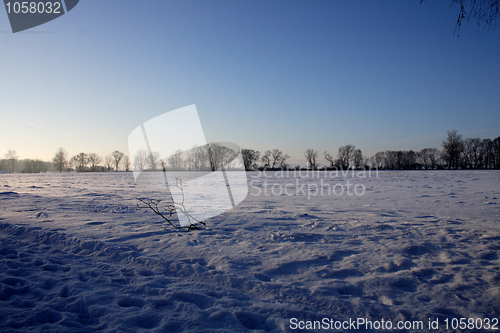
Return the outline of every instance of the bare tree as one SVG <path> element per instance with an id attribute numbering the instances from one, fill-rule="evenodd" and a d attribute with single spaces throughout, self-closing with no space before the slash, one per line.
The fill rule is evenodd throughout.
<path id="1" fill-rule="evenodd" d="M 93 172 L 95 172 L 98 166 L 102 161 L 102 157 L 101 157 L 95 153 L 89 153 L 88 156 L 88 161 L 90 165 L 92 173 Z"/>
<path id="2" fill-rule="evenodd" d="M 194 171 L 200 171 L 208 169 L 209 161 L 209 144 L 206 145 L 193 147 L 191 150 L 181 153 L 185 158 L 184 164 L 186 169 Z"/>
<path id="3" fill-rule="evenodd" d="M 291 157 L 287 154 L 284 154 L 281 150 L 277 149 L 273 149 L 271 152 L 269 160 L 271 164 L 271 168 L 274 169 L 278 166 L 282 169 L 286 167 L 286 160 Z"/>
<path id="4" fill-rule="evenodd" d="M 5 158 L 8 162 L 8 172 L 13 173 L 14 173 L 15 169 L 15 165 L 18 159 L 18 157 L 15 150 L 8 150 L 6 154 L 5 153 Z"/>
<path id="5" fill-rule="evenodd" d="M 237 153 L 232 149 L 218 143 L 210 143 L 208 149 L 210 166 L 212 171 L 221 170 L 227 165 L 236 157 Z"/>
<path id="6" fill-rule="evenodd" d="M 181 170 L 183 165 L 182 152 L 181 150 L 177 150 L 177 151 L 168 157 L 168 163 L 171 167 L 172 170 Z"/>
<path id="7" fill-rule="evenodd" d="M 59 148 L 56 152 L 54 158 L 53 157 L 53 162 L 59 171 L 60 173 L 64 170 L 68 163 L 67 157 L 67 153 L 64 148 Z"/>
<path id="8" fill-rule="evenodd" d="M 36 159 L 37 160 L 28 159 L 24 161 L 24 167 L 23 172 L 28 173 L 36 173 L 45 172 L 47 171 L 47 167 L 46 162 Z"/>
<path id="9" fill-rule="evenodd" d="M 114 160 L 113 156 L 109 155 L 108 154 L 105 158 L 105 164 L 108 172 L 112 170 L 113 168 Z"/>
<path id="10" fill-rule="evenodd" d="M 155 170 L 159 169 L 161 165 L 161 160 L 160 153 L 158 152 L 150 152 L 152 153 L 148 154 L 146 162 L 147 162 L 147 168 L 154 171 Z"/>
<path id="11" fill-rule="evenodd" d="M 404 170 L 412 170 L 416 169 L 419 165 L 417 162 L 417 158 L 418 154 L 411 150 L 407 151 L 401 151 L 403 150 L 395 151 L 389 151 L 380 152 L 375 155 L 376 157 L 372 160 L 372 164 L 376 165 L 379 169 Z"/>
<path id="12" fill-rule="evenodd" d="M 330 167 L 334 167 L 335 163 L 335 159 L 334 158 L 331 154 L 326 151 L 325 150 L 324 155 L 325 159 L 329 162 L 330 162 Z"/>
<path id="13" fill-rule="evenodd" d="M 439 151 L 435 148 L 425 148 L 416 153 L 416 159 L 417 163 L 421 165 L 424 169 L 428 169 L 432 170 L 436 168 L 439 157 Z"/>
<path id="14" fill-rule="evenodd" d="M 305 157 L 308 165 L 311 169 L 315 169 L 316 167 L 316 159 L 318 155 L 318 151 L 317 151 L 313 149 L 307 149 L 305 153 L 304 154 Z"/>
<path id="15" fill-rule="evenodd" d="M 122 159 L 124 155 L 122 152 L 118 151 L 114 151 L 112 154 L 113 158 L 114 158 L 115 168 L 116 171 L 119 171 L 119 166 Z"/>
<path id="16" fill-rule="evenodd" d="M 281 161 L 283 154 L 284 156 L 283 152 L 278 149 L 273 149 L 271 152 L 271 157 L 272 163 L 271 168 L 274 169 L 277 164 L 279 165 Z"/>
<path id="17" fill-rule="evenodd" d="M 270 166 L 271 162 L 271 156 L 272 152 L 270 150 L 266 150 L 264 154 L 261 159 L 261 161 L 264 165 L 264 168 L 266 168 Z"/>
<path id="18" fill-rule="evenodd" d="M 438 149 L 434 148 L 427 148 L 427 152 L 430 164 L 430 169 L 432 169 L 432 170 L 437 168 L 440 162 L 440 152 Z"/>
<path id="19" fill-rule="evenodd" d="M 34 171 L 38 173 L 44 172 L 48 172 L 47 171 L 50 164 L 41 160 L 36 159 L 34 165 L 35 163 L 35 166 Z"/>
<path id="20" fill-rule="evenodd" d="M 385 169 L 390 169 L 389 164 L 388 166 L 389 160 L 386 154 L 390 152 L 388 151 L 384 152 L 378 152 L 373 156 L 369 158 L 369 163 L 371 168 L 375 168 L 380 170 Z"/>
<path id="21" fill-rule="evenodd" d="M 337 163 L 342 169 L 348 169 L 355 150 L 355 146 L 351 145 L 346 145 L 344 146 L 339 148 L 338 152 L 338 156 Z"/>
<path id="22" fill-rule="evenodd" d="M 484 150 L 483 155 L 483 166 L 488 169 L 500 169 L 500 137 L 495 138 L 494 140 L 488 139 L 484 139 L 482 143 L 483 149 Z"/>
<path id="23" fill-rule="evenodd" d="M 443 157 L 447 163 L 449 169 L 457 169 L 460 167 L 460 163 L 461 155 L 463 151 L 463 142 L 462 135 L 458 134 L 456 129 L 452 131 L 447 132 L 447 139 L 442 143 L 443 147 Z"/>
<path id="24" fill-rule="evenodd" d="M 257 162 L 259 161 L 260 153 L 261 152 L 250 149 L 242 149 L 241 151 L 245 168 L 246 171 L 252 170 L 257 168 Z"/>
<path id="25" fill-rule="evenodd" d="M 25 173 L 35 173 L 35 161 L 30 159 L 28 159 L 23 161 L 24 163 L 24 168 L 22 172 Z"/>
<path id="26" fill-rule="evenodd" d="M 412 150 L 408 150 L 410 151 L 402 151 L 401 154 L 401 163 L 400 165 L 402 170 L 414 170 L 416 167 L 416 155 L 414 151 Z"/>
<path id="27" fill-rule="evenodd" d="M 430 164 L 428 156 L 427 151 L 426 149 L 423 149 L 416 153 L 416 159 L 418 164 L 425 169 L 429 169 L 430 168 Z"/>
<path id="28" fill-rule="evenodd" d="M 87 154 L 83 153 L 80 153 L 73 158 L 76 166 L 79 172 L 81 172 L 85 171 L 86 166 L 89 164 L 89 160 Z"/>
<path id="29" fill-rule="evenodd" d="M 287 154 L 283 154 L 285 155 L 282 155 L 279 161 L 280 167 L 282 169 L 286 169 L 287 167 L 287 165 L 286 160 L 291 157 Z"/>
<path id="30" fill-rule="evenodd" d="M 129 172 L 130 171 L 130 167 L 131 165 L 129 156 L 125 155 L 123 159 L 123 161 L 124 167 L 126 172 Z"/>
<path id="31" fill-rule="evenodd" d="M 484 139 L 482 144 L 483 144 L 484 151 L 483 160 L 483 167 L 487 169 L 490 169 L 495 168 L 494 161 L 495 161 L 494 150 L 494 145 L 492 140 L 490 139 Z"/>
<path id="32" fill-rule="evenodd" d="M 208 145 L 206 145 L 202 146 L 194 147 L 190 152 L 188 157 L 188 161 L 190 165 L 191 165 L 194 171 L 201 171 L 206 169 L 209 163 Z"/>
<path id="33" fill-rule="evenodd" d="M 71 170 L 76 170 L 78 164 L 77 162 L 77 158 L 78 157 L 74 156 L 69 160 L 68 165 L 68 169 Z"/>
<path id="34" fill-rule="evenodd" d="M 141 149 L 137 151 L 134 157 L 133 168 L 134 171 L 144 171 L 146 168 L 147 151 L 143 149 Z"/>
<path id="35" fill-rule="evenodd" d="M 494 164 L 494 168 L 499 169 L 500 169 L 500 137 L 498 137 L 493 140 L 493 146 Z"/>
<path id="36" fill-rule="evenodd" d="M 398 154 L 396 151 L 391 151 L 387 150 L 384 154 L 385 154 L 385 163 L 386 169 L 390 169 L 394 170 L 399 169 Z"/>
<path id="37" fill-rule="evenodd" d="M 362 153 L 360 149 L 355 149 L 351 158 L 351 162 L 352 166 L 356 169 L 363 167 L 364 161 L 364 159 Z"/>
<path id="38" fill-rule="evenodd" d="M 477 169 L 481 167 L 483 157 L 484 153 L 484 147 L 482 142 L 480 138 L 468 138 L 464 140 L 463 146 L 464 162 L 468 168 Z"/>
<path id="39" fill-rule="evenodd" d="M 386 157 L 384 152 L 379 152 L 375 154 L 375 160 L 374 158 L 375 166 L 377 169 L 381 169 L 385 168 L 386 162 Z"/>

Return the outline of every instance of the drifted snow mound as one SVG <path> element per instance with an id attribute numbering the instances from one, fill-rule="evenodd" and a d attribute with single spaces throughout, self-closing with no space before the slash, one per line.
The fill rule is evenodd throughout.
<path id="1" fill-rule="evenodd" d="M 279 331 L 273 320 L 263 313 L 260 307 L 254 307 L 255 300 L 250 296 L 232 289 L 196 281 L 206 271 L 199 263 L 178 261 L 155 261 L 141 256 L 140 251 L 131 247 L 110 246 L 98 241 L 82 241 L 57 232 L 0 223 L 0 326 L 2 332 L 138 332 L 142 331 L 175 332 L 245 332 L 249 330 Z M 195 281 L 186 278 L 194 275 Z"/>
<path id="2" fill-rule="evenodd" d="M 239 256 L 234 253 L 206 256 L 202 253 L 196 258 L 153 259 L 132 245 L 116 246 L 97 241 L 84 241 L 57 232 L 0 222 L 0 326 L 4 332 L 271 332 L 290 331 L 290 319 L 309 320 L 362 318 L 391 320 L 395 324 L 398 320 L 423 321 L 462 317 L 485 318 L 497 317 L 500 312 L 498 256 L 500 249 L 500 236 L 494 233 L 476 234 L 458 230 L 448 238 L 442 234 L 428 233 L 420 243 L 411 234 L 407 240 L 387 227 L 367 226 L 320 237 L 314 231 L 273 233 L 267 251 L 274 264 L 267 263 L 268 258 L 249 255 Z M 293 251 L 310 245 L 311 239 L 316 239 L 322 248 L 304 257 Z M 208 232 L 207 236 L 219 243 L 223 235 Z M 278 256 L 270 256 L 276 250 L 282 253 Z"/>

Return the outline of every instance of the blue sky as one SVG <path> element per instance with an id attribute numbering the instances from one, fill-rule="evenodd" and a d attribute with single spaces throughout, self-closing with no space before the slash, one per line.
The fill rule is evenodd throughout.
<path id="1" fill-rule="evenodd" d="M 484 31 L 471 21 L 462 26 L 459 37 L 453 34 L 458 11 L 449 1 L 400 1 L 230 0 L 226 1 L 86 0 L 62 17 L 24 32 L 12 34 L 5 10 L 0 10 L 0 157 L 9 149 L 15 149 L 20 158 L 51 159 L 58 147 L 64 147 L 71 156 L 82 152 L 106 155 L 115 150 L 127 151 L 127 137 L 133 129 L 153 117 L 195 103 L 208 141 L 225 141 L 261 151 L 278 148 L 291 155 L 291 164 L 305 164 L 303 152 L 308 148 L 335 153 L 341 145 L 352 144 L 369 156 L 386 149 L 418 149 L 440 146 L 448 130 L 456 129 L 466 137 L 496 138 L 500 133 L 500 30 Z"/>

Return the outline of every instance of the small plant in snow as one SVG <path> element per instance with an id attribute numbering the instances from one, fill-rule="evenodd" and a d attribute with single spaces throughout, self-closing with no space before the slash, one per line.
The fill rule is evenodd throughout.
<path id="1" fill-rule="evenodd" d="M 184 228 L 188 231 L 194 229 L 199 229 L 199 225 L 206 226 L 206 223 L 197 219 L 187 212 L 184 202 L 184 191 L 182 181 L 181 179 L 176 177 L 176 187 L 180 189 L 182 195 L 182 199 L 181 203 L 176 203 L 171 197 L 171 203 L 167 203 L 163 210 L 159 206 L 162 200 L 152 199 L 146 199 L 136 198 L 141 202 L 137 204 L 137 210 L 147 209 L 151 209 L 155 214 L 159 215 L 170 224 L 173 228 L 178 229 L 184 229 Z M 174 225 L 170 219 L 176 211 L 182 213 L 187 217 L 189 224 L 188 226 L 182 226 L 178 227 Z"/>

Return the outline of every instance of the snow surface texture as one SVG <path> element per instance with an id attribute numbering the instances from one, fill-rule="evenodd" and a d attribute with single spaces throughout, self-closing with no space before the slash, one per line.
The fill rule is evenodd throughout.
<path id="1" fill-rule="evenodd" d="M 444 318 L 497 318 L 500 313 L 500 235 L 499 231 L 500 171 L 430 171 L 425 172 L 381 172 L 368 178 L 318 176 L 318 172 L 307 177 L 295 175 L 249 173 L 250 194 L 239 206 L 207 221 L 207 228 L 190 232 L 162 229 L 164 221 L 149 211 L 135 211 L 137 196 L 162 199 L 163 191 L 150 191 L 135 185 L 130 173 L 9 175 L 0 175 L 0 332 L 273 332 L 290 331 L 290 319 L 309 320 L 363 318 L 371 320 L 419 320 L 440 319 L 440 332 L 446 331 L 442 325 Z M 365 186 L 364 196 L 327 194 L 328 186 L 347 186 L 347 181 Z M 274 195 L 286 187 L 291 195 Z M 318 184 L 325 192 L 314 195 Z"/>

